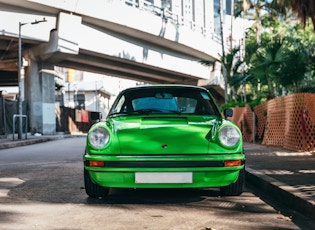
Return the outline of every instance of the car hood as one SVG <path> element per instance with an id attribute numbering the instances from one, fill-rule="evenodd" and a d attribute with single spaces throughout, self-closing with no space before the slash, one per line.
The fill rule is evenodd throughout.
<path id="1" fill-rule="evenodd" d="M 120 117 L 111 119 L 112 129 L 113 132 L 117 137 L 120 146 L 121 154 L 203 154 L 208 152 L 209 144 L 208 138 L 213 126 L 218 120 L 212 117 L 192 116 L 148 116 L 146 117 Z"/>

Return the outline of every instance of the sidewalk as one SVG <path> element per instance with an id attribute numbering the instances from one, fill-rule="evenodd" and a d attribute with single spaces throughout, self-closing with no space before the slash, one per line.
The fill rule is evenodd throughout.
<path id="1" fill-rule="evenodd" d="M 286 205 L 296 210 L 313 219 L 315 219 L 315 153 L 307 152 L 295 152 L 279 148 L 249 143 L 244 143 L 244 149 L 246 156 L 246 181 L 262 190 L 264 193 L 268 193 L 274 198 L 280 201 Z M 29 135 L 26 139 L 13 141 L 12 135 L 10 138 L 0 138 L 0 150 L 4 149 L 33 144 L 70 137 L 74 137 L 79 135 L 65 135 L 43 136 L 35 136 Z"/>
<path id="2" fill-rule="evenodd" d="M 13 148 L 16 147 L 28 145 L 45 142 L 55 140 L 66 138 L 87 136 L 86 135 L 86 134 L 80 133 L 78 133 L 74 134 L 64 134 L 48 135 L 44 136 L 40 135 L 39 136 L 27 134 L 27 138 L 25 138 L 25 134 L 23 134 L 22 139 L 18 141 L 18 138 L 16 134 L 14 140 L 12 135 L 9 135 L 5 138 L 1 136 L 0 137 L 0 150 L 3 149 Z"/>
<path id="3" fill-rule="evenodd" d="M 251 184 L 257 187 L 277 200 L 313 219 L 315 219 L 315 152 L 296 152 L 280 148 L 248 143 L 244 143 L 244 149 L 246 156 L 246 181 Z"/>
<path id="4" fill-rule="evenodd" d="M 13 148 L 16 147 L 28 145 L 45 142 L 59 139 L 64 138 L 68 136 L 70 137 L 72 135 L 66 135 L 62 134 L 58 135 L 40 136 L 29 135 L 29 133 L 25 139 L 25 135 L 24 133 L 21 140 L 18 140 L 17 135 L 15 135 L 14 141 L 12 135 L 10 135 L 6 138 L 2 137 L 0 137 L 0 150 L 3 149 Z"/>

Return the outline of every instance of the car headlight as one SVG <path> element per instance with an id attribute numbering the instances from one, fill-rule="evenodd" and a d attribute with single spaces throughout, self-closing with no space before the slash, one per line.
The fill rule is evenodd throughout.
<path id="1" fill-rule="evenodd" d="M 89 143 L 95 148 L 99 148 L 98 149 L 105 147 L 108 144 L 110 139 L 110 135 L 108 131 L 104 128 L 100 127 L 94 128 L 96 129 L 91 130 L 88 136 Z"/>
<path id="2" fill-rule="evenodd" d="M 226 147 L 233 147 L 237 145 L 239 143 L 240 139 L 240 134 L 236 128 L 232 126 L 225 126 L 220 129 L 218 136 L 220 143 Z"/>

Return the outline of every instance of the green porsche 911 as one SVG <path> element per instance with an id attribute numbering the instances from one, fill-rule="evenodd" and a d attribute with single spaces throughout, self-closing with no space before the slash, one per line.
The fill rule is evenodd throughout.
<path id="1" fill-rule="evenodd" d="M 241 132 L 235 124 L 225 119 L 234 112 L 230 109 L 224 110 L 224 118 L 221 114 L 212 96 L 206 89 L 194 86 L 178 85 L 151 85 L 126 89 L 118 95 L 106 119 L 100 121 L 92 126 L 88 133 L 84 158 L 84 174 L 85 188 L 87 195 L 94 198 L 107 197 L 110 188 L 199 188 L 220 187 L 220 194 L 230 196 L 239 195 L 243 192 L 245 180 L 245 156 L 243 152 L 243 145 Z"/>

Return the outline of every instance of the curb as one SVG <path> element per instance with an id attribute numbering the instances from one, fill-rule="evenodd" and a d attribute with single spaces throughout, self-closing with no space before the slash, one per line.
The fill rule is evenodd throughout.
<path id="1" fill-rule="evenodd" d="M 28 139 L 20 140 L 13 141 L 13 140 L 7 143 L 4 143 L 0 144 L 0 150 L 5 149 L 17 147 L 29 145 L 46 142 L 61 139 L 66 138 L 77 137 L 81 137 L 85 135 L 58 135 L 58 136 L 40 137 L 35 137 L 37 138 L 32 137 Z"/>
<path id="2" fill-rule="evenodd" d="M 265 175 L 251 168 L 246 166 L 246 181 L 251 184 L 260 189 L 264 192 L 268 194 L 278 201 L 285 205 L 302 213 L 310 218 L 315 218 L 315 204 L 313 204 L 309 201 L 303 198 L 298 194 L 299 192 L 293 187 L 283 183 L 275 179 Z"/>

